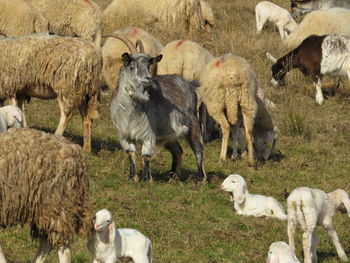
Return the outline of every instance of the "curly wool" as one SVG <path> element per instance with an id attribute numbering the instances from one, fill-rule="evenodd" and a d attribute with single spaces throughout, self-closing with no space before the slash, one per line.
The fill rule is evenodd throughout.
<path id="1" fill-rule="evenodd" d="M 31 235 L 35 238 L 46 235 L 53 246 L 66 246 L 72 239 L 74 233 L 87 232 L 91 218 L 91 212 L 88 193 L 88 183 L 87 162 L 80 146 L 73 144 L 64 138 L 29 128 L 22 129 L 11 129 L 6 133 L 0 134 L 0 171 L 0 221 L 0 225 L 6 226 L 30 224 L 31 228 Z"/>

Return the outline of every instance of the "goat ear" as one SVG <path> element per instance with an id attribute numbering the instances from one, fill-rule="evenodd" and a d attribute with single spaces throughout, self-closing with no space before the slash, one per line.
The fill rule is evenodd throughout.
<path id="1" fill-rule="evenodd" d="M 269 53 L 267 51 L 266 55 L 269 60 L 274 63 L 278 62 L 277 61 L 277 59 Z"/>
<path id="2" fill-rule="evenodd" d="M 244 182 L 241 182 L 237 183 L 237 185 L 235 189 L 234 196 L 235 202 L 239 203 L 237 204 L 242 204 L 244 202 L 245 198 L 245 190 L 246 186 Z"/>
<path id="3" fill-rule="evenodd" d="M 128 53 L 124 53 L 123 55 L 122 53 L 122 59 L 124 64 L 129 64 L 131 60 L 131 58 L 129 54 Z"/>
<path id="4" fill-rule="evenodd" d="M 157 57 L 151 58 L 151 64 L 157 63 L 160 62 L 163 56 L 162 54 L 158 55 Z"/>
<path id="5" fill-rule="evenodd" d="M 109 243 L 113 243 L 115 239 L 115 231 L 116 231 L 115 227 L 115 223 L 112 221 L 109 226 Z"/>

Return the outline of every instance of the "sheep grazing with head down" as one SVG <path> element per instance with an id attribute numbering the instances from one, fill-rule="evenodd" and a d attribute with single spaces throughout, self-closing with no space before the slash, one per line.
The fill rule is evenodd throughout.
<path id="1" fill-rule="evenodd" d="M 200 4 L 204 20 L 206 25 L 211 26 L 209 27 L 214 27 L 215 25 L 215 20 L 213 12 L 210 6 L 207 1 L 200 0 Z"/>
<path id="2" fill-rule="evenodd" d="M 23 126 L 23 115 L 22 111 L 16 106 L 8 105 L 7 106 L 1 107 L 0 110 L 0 133 L 5 132 L 10 128 L 22 128 Z"/>
<path id="3" fill-rule="evenodd" d="M 282 205 L 274 198 L 261 195 L 250 194 L 247 189 L 246 181 L 243 177 L 237 174 L 232 174 L 225 179 L 221 185 L 221 190 L 225 191 L 230 193 L 230 200 L 234 202 L 234 207 L 238 215 L 242 215 L 260 217 L 264 216 L 277 218 L 281 220 L 287 220 L 287 215 L 286 215 Z"/>
<path id="4" fill-rule="evenodd" d="M 303 232 L 303 241 L 304 263 L 313 263 L 317 262 L 317 245 L 318 241 L 316 233 L 316 226 L 321 225 L 326 229 L 336 249 L 338 255 L 341 261 L 347 261 L 347 257 L 339 241 L 333 222 L 333 218 L 337 209 L 350 217 L 350 201 L 348 193 L 342 189 L 338 189 L 332 192 L 328 193 L 318 189 L 313 189 L 305 187 L 301 187 L 294 190 L 289 196 L 287 200 L 288 208 L 288 230 L 289 244 L 295 252 L 295 243 L 294 238 L 297 226 L 299 224 Z"/>
<path id="5" fill-rule="evenodd" d="M 286 242 L 278 241 L 279 242 L 274 242 L 270 245 L 268 255 L 267 263 L 300 263 L 300 262 L 297 258 L 294 252 Z"/>
<path id="6" fill-rule="evenodd" d="M 113 263 L 122 258 L 130 258 L 135 263 L 152 263 L 152 245 L 149 239 L 137 230 L 133 229 L 116 229 L 111 213 L 106 209 L 102 209 L 96 213 L 94 217 L 92 231 L 91 231 L 88 243 L 88 247 L 94 258 L 94 263 Z"/>
<path id="7" fill-rule="evenodd" d="M 70 247 L 74 234 L 87 231 L 91 218 L 89 202 L 88 189 L 87 160 L 81 148 L 62 137 L 27 128 L 22 129 L 11 129 L 7 132 L 0 134 L 0 223 L 1 227 L 20 225 L 30 225 L 32 237 L 39 239 L 40 245 L 33 262 L 43 262 L 53 247 L 58 247 L 59 263 L 70 263 Z M 4 256 L 0 251 L 0 262 L 6 262 Z"/>

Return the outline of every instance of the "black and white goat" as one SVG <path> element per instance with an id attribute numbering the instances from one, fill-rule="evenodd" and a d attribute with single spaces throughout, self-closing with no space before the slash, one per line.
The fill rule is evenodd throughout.
<path id="1" fill-rule="evenodd" d="M 272 72 L 272 78 L 271 83 L 276 86 L 283 80 L 287 72 L 294 68 L 298 68 L 305 75 L 310 76 L 313 81 L 316 88 L 316 100 L 318 104 L 322 104 L 324 100 L 321 88 L 321 80 L 323 75 L 346 75 L 350 81 L 350 36 L 346 35 L 328 35 L 320 36 L 312 35 L 304 40 L 298 47 L 279 59 L 275 59 L 271 54 L 267 53 L 267 57 L 274 63 L 271 68 Z"/>
<path id="2" fill-rule="evenodd" d="M 202 140 L 201 130 L 196 108 L 197 102 L 197 98 L 195 90 L 199 83 L 187 81 L 179 75 L 162 75 L 152 76 L 149 71 L 150 65 L 158 62 L 162 59 L 162 55 L 152 58 L 147 54 L 144 53 L 142 42 L 138 41 L 140 45 L 140 53 L 137 52 L 136 47 L 127 39 L 119 36 L 115 36 L 121 40 L 129 47 L 131 54 L 125 53 L 121 56 L 124 64 L 121 68 L 118 86 L 113 95 L 110 107 L 113 121 L 118 130 L 120 143 L 123 149 L 129 154 L 130 166 L 130 172 L 129 179 L 137 180 L 135 161 L 136 142 L 142 142 L 143 180 L 152 180 L 149 167 L 150 159 L 154 153 L 156 148 L 156 142 L 161 142 L 165 144 L 165 148 L 170 151 L 173 160 L 171 172 L 179 174 L 181 166 L 182 149 L 178 141 L 179 137 L 185 137 L 188 141 L 195 155 L 198 168 L 197 181 L 205 182 L 206 177 L 202 164 L 204 147 Z"/>

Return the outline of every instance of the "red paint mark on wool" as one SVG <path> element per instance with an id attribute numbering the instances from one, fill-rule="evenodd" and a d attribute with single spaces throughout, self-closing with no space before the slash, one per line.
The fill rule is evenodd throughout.
<path id="1" fill-rule="evenodd" d="M 134 36 L 138 34 L 139 32 L 140 31 L 136 28 L 132 28 L 131 30 L 130 28 L 129 34 L 130 36 Z"/>
<path id="2" fill-rule="evenodd" d="M 186 41 L 187 40 L 180 40 L 176 45 L 176 47 L 179 47 L 180 45 Z"/>
<path id="3" fill-rule="evenodd" d="M 216 61 L 215 65 L 216 67 L 220 67 L 223 63 L 224 62 L 224 58 L 223 57 L 221 58 L 217 61 Z"/>
<path id="4" fill-rule="evenodd" d="M 90 6 L 92 4 L 90 0 L 82 0 L 85 2 L 89 4 Z"/>

